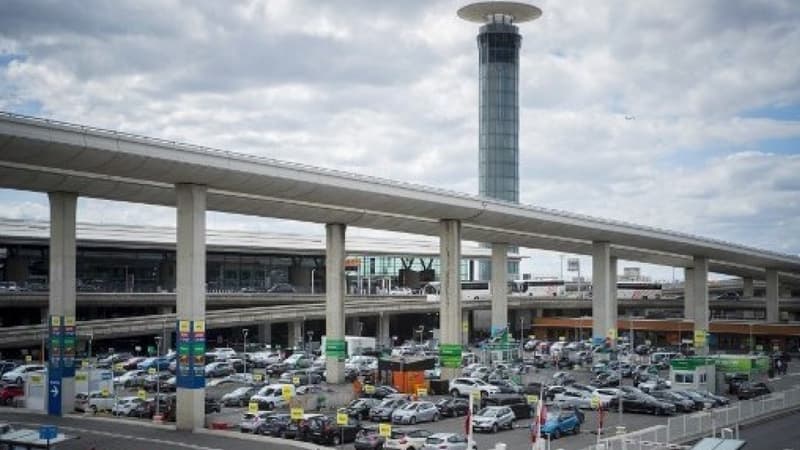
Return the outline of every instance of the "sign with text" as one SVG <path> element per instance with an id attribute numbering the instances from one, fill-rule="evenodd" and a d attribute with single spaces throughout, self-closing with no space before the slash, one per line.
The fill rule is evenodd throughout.
<path id="1" fill-rule="evenodd" d="M 290 409 L 290 416 L 292 420 L 302 420 L 303 418 L 304 412 L 303 408 L 298 407 L 294 407 Z"/>
<path id="2" fill-rule="evenodd" d="M 391 424 L 387 423 L 380 423 L 379 426 L 379 434 L 381 437 L 388 438 L 392 435 L 391 434 L 392 429 Z"/>

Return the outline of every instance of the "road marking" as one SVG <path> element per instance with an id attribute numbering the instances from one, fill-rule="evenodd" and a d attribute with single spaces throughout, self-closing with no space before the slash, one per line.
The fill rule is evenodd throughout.
<path id="1" fill-rule="evenodd" d="M 110 432 L 102 431 L 66 426 L 59 425 L 58 428 L 62 430 L 92 434 L 104 436 L 121 439 L 127 439 L 151 443 L 176 446 L 196 450 L 225 450 L 220 448 L 207 447 L 195 444 L 190 444 L 182 442 L 136 436 Z M 34 427 L 38 427 L 41 424 L 35 423 L 20 423 L 21 425 Z"/>

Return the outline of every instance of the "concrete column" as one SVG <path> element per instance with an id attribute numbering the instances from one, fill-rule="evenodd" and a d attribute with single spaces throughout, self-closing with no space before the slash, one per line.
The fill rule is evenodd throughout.
<path id="1" fill-rule="evenodd" d="M 440 310 L 439 314 L 440 326 L 440 345 L 447 346 L 448 350 L 462 347 L 462 327 L 460 270 L 461 258 L 461 222 L 457 220 L 445 219 L 440 221 Z M 441 372 L 441 379 L 449 380 L 459 375 L 459 367 L 447 367 L 443 365 Z"/>
<path id="2" fill-rule="evenodd" d="M 699 355 L 708 355 L 708 345 L 707 341 L 709 325 L 709 310 L 708 279 L 708 258 L 701 256 L 695 256 L 693 266 L 693 303 L 695 340 L 695 352 Z M 697 341 L 697 335 L 699 331 L 705 333 L 705 337 L 702 342 Z"/>
<path id="3" fill-rule="evenodd" d="M 684 318 L 688 320 L 694 320 L 694 314 L 694 268 L 684 268 Z"/>
<path id="4" fill-rule="evenodd" d="M 469 343 L 472 319 L 472 311 L 464 309 L 462 309 L 461 320 L 461 343 Z"/>
<path id="5" fill-rule="evenodd" d="M 176 188 L 177 218 L 177 244 L 176 259 L 177 303 L 176 314 L 178 321 L 204 322 L 206 309 L 206 190 L 204 186 L 189 184 L 177 184 Z M 177 396 L 176 426 L 178 430 L 192 430 L 204 428 L 204 407 L 205 393 L 204 380 L 201 375 L 199 380 L 190 387 L 182 386 L 178 383 Z"/>
<path id="6" fill-rule="evenodd" d="M 612 346 L 616 347 L 616 337 L 618 336 L 617 319 L 619 314 L 618 303 L 618 295 L 617 288 L 618 272 L 617 268 L 618 264 L 618 258 L 612 256 L 609 260 L 609 284 L 610 296 L 609 300 L 610 316 L 611 324 L 610 326 L 613 330 Z"/>
<path id="7" fill-rule="evenodd" d="M 611 299 L 612 294 L 610 285 L 611 273 L 610 265 L 611 267 L 610 244 L 607 242 L 593 242 L 593 252 L 592 259 L 593 270 L 592 281 L 593 343 L 602 343 L 611 331 L 616 329 L 617 318 L 617 314 L 616 310 L 612 308 Z"/>
<path id="8" fill-rule="evenodd" d="M 766 306 L 766 319 L 767 323 L 775 323 L 779 321 L 779 279 L 777 270 L 768 268 L 766 271 L 766 296 L 765 300 Z"/>
<path id="9" fill-rule="evenodd" d="M 745 277 L 742 279 L 743 287 L 743 298 L 749 299 L 754 297 L 754 285 L 752 277 Z"/>
<path id="10" fill-rule="evenodd" d="M 266 345 L 272 345 L 272 326 L 270 322 L 265 322 L 267 323 L 262 323 L 258 324 L 258 340 L 262 343 Z"/>
<path id="11" fill-rule="evenodd" d="M 49 288 L 49 314 L 51 318 L 65 324 L 71 321 L 74 327 L 76 308 L 76 220 L 77 194 L 64 192 L 52 192 L 48 194 L 50 206 Z M 50 365 L 50 382 L 60 379 L 61 414 L 73 411 L 75 398 L 74 363 L 75 342 L 72 346 L 72 356 L 68 355 L 68 350 L 66 345 L 59 348 L 63 357 L 62 362 Z M 73 337 L 77 338 L 77 330 L 73 328 L 74 332 Z"/>
<path id="12" fill-rule="evenodd" d="M 490 284 L 491 292 L 491 335 L 495 335 L 508 327 L 507 286 L 507 256 L 508 248 L 507 244 L 501 243 L 492 243 L 491 268 L 491 280 Z"/>
<path id="13" fill-rule="evenodd" d="M 303 330 L 304 320 L 295 320 L 288 323 L 287 344 L 287 348 L 293 348 L 297 347 L 304 338 L 303 335 Z"/>
<path id="14" fill-rule="evenodd" d="M 344 340 L 345 322 L 344 304 L 345 292 L 345 273 L 344 269 L 345 253 L 345 240 L 346 226 L 342 224 L 326 224 L 326 265 L 325 269 L 326 293 L 326 340 Z M 336 384 L 344 382 L 344 361 L 342 357 L 332 358 L 329 354 L 326 358 L 327 379 L 328 383 Z"/>
<path id="15" fill-rule="evenodd" d="M 361 318 L 357 316 L 352 316 L 350 317 L 346 317 L 345 324 L 345 335 L 352 336 L 361 336 Z"/>
<path id="16" fill-rule="evenodd" d="M 392 340 L 391 329 L 390 325 L 391 321 L 391 317 L 389 313 L 381 312 L 378 319 L 378 344 L 387 348 L 391 348 Z"/>

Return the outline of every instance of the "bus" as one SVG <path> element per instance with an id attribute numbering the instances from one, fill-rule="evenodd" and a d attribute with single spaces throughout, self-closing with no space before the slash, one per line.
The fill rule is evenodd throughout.
<path id="1" fill-rule="evenodd" d="M 491 298 L 490 281 L 461 281 L 461 296 L 462 300 L 488 300 Z M 440 294 L 440 282 L 428 282 L 423 288 L 423 295 L 426 295 L 429 301 L 438 301 L 438 297 Z"/>
<path id="2" fill-rule="evenodd" d="M 562 280 L 517 280 L 513 282 L 513 293 L 517 295 L 537 297 L 562 297 L 566 296 L 566 283 Z"/>

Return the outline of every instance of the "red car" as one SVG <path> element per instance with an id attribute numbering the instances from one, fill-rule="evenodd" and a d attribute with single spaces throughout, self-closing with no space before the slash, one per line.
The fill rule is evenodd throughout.
<path id="1" fill-rule="evenodd" d="M 22 386 L 18 385 L 7 385 L 0 388 L 0 404 L 5 405 L 13 405 L 15 397 L 20 397 L 24 396 L 24 390 Z"/>

